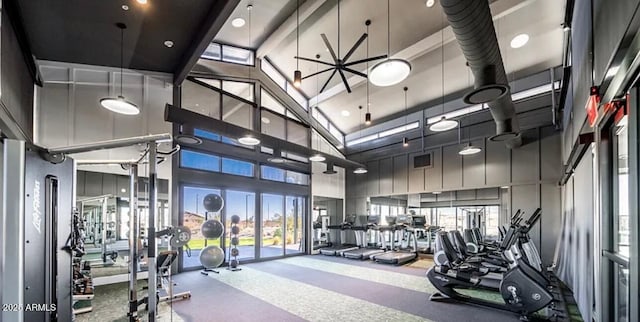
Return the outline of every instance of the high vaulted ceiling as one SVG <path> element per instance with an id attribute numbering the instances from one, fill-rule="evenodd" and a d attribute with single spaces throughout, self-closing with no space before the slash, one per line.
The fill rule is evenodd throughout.
<path id="1" fill-rule="evenodd" d="M 199 56 L 223 24 L 239 0 L 193 0 L 185 1 L 163 0 L 147 0 L 145 5 L 135 0 L 108 1 L 102 0 L 70 0 L 60 1 L 34 0 L 26 1 L 11 0 L 17 8 L 33 54 L 37 59 L 116 67 L 120 67 L 121 34 L 115 24 L 121 22 L 127 25 L 124 35 L 124 42 L 123 64 L 125 68 L 187 74 L 184 69 L 191 69 Z M 168 40 L 173 41 L 173 47 L 167 48 L 164 43 Z M 193 64 L 187 67 L 189 59 Z"/>
<path id="2" fill-rule="evenodd" d="M 465 65 L 465 60 L 437 1 L 434 7 L 427 7 L 424 0 L 390 0 L 390 55 L 410 60 L 412 67 L 410 76 L 399 84 L 388 87 L 369 86 L 370 110 L 374 119 L 402 113 L 404 106 L 404 94 L 402 88 L 408 86 L 408 108 L 425 102 L 438 101 L 440 97 L 472 86 L 473 79 Z M 495 27 L 509 79 L 520 78 L 561 64 L 563 37 L 562 25 L 565 1 L 549 0 L 490 0 Z M 296 64 L 296 0 L 253 0 L 251 37 L 257 41 L 248 44 L 248 23 L 242 28 L 231 27 L 231 20 L 237 15 L 246 15 L 246 5 L 250 0 L 243 0 L 231 16 L 216 38 L 218 41 L 256 49 L 259 57 L 265 56 L 291 80 Z M 353 93 L 347 93 L 339 77 L 335 77 L 322 94 L 318 95 L 318 90 L 330 76 L 329 72 L 303 81 L 302 90 L 311 100 L 311 105 L 317 105 L 343 133 L 351 133 L 361 126 L 364 116 L 360 116 L 359 105 L 366 106 L 366 83 L 363 78 L 346 73 Z M 387 0 L 341 0 L 340 5 L 340 57 L 346 52 L 366 30 L 364 22 L 368 19 L 373 20 L 369 30 L 369 57 L 387 53 Z M 300 0 L 300 56 L 313 58 L 318 53 L 323 61 L 331 61 L 320 36 L 324 32 L 336 51 L 338 38 L 338 0 Z M 510 47 L 511 38 L 522 33 L 529 34 L 530 40 L 524 47 L 516 49 Z M 299 61 L 303 76 L 324 68 L 313 63 Z M 351 61 L 367 57 L 366 42 L 352 56 Z M 357 70 L 366 71 L 367 65 L 352 66 Z M 341 115 L 345 109 L 351 116 Z"/>

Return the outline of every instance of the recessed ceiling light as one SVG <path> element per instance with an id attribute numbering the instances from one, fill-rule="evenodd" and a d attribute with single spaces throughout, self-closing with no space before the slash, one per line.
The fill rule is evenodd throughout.
<path id="1" fill-rule="evenodd" d="M 509 189 L 509 186 L 502 186 L 501 189 Z"/>
<path id="2" fill-rule="evenodd" d="M 426 6 L 430 8 L 434 6 L 435 4 L 435 0 L 427 0 L 426 2 Z"/>
<path id="3" fill-rule="evenodd" d="M 441 192 L 439 191 L 435 191 L 433 192 L 431 193 L 435 195 L 441 194 Z"/>
<path id="4" fill-rule="evenodd" d="M 350 112 L 347 110 L 342 110 L 341 113 L 341 115 L 346 117 L 350 116 Z"/>
<path id="5" fill-rule="evenodd" d="M 270 122 L 270 119 L 266 117 L 261 117 L 261 119 L 262 123 L 267 124 L 271 123 Z"/>
<path id="6" fill-rule="evenodd" d="M 126 193 L 126 189 L 124 188 L 122 188 L 121 191 L 122 193 Z"/>
<path id="7" fill-rule="evenodd" d="M 138 3 L 143 4 L 147 4 L 147 0 L 137 0 Z"/>
<path id="8" fill-rule="evenodd" d="M 174 46 L 174 42 L 170 40 L 166 40 L 165 42 L 164 40 L 164 45 L 168 48 L 172 48 Z"/>
<path id="9" fill-rule="evenodd" d="M 122 8 L 124 11 L 128 11 L 129 10 L 129 6 L 125 4 L 124 5 L 123 3 Z"/>
<path id="10" fill-rule="evenodd" d="M 517 35 L 512 39 L 510 43 L 511 47 L 515 49 L 523 47 L 529 40 L 529 35 L 527 34 L 521 34 Z"/>
<path id="11" fill-rule="evenodd" d="M 232 23 L 231 23 L 233 27 L 240 28 L 244 26 L 246 22 L 244 19 L 239 17 L 232 20 Z"/>

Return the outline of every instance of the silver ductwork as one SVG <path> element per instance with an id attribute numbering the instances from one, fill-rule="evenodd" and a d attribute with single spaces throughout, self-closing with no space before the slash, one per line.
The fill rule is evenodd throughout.
<path id="1" fill-rule="evenodd" d="M 505 141 L 508 147 L 516 147 L 521 144 L 520 131 L 510 90 L 503 63 L 493 23 L 488 0 L 440 0 L 444 12 L 474 76 L 474 90 L 466 94 L 463 99 L 467 104 L 488 104 L 491 113 L 496 125 L 496 134 L 489 139 L 493 141 Z"/>

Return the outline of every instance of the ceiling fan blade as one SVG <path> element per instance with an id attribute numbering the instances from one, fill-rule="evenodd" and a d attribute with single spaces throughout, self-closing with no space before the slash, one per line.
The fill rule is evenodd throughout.
<path id="1" fill-rule="evenodd" d="M 346 71 L 365 78 L 369 77 L 365 74 L 361 72 L 347 67 L 343 67 L 342 69 Z"/>
<path id="2" fill-rule="evenodd" d="M 320 91 L 321 94 L 328 85 L 331 80 L 338 70 L 339 69 L 334 69 L 334 70 L 331 75 L 327 80 L 323 86 Z"/>
<path id="3" fill-rule="evenodd" d="M 344 74 L 342 70 L 341 69 L 337 71 L 339 71 L 340 75 L 348 93 L 350 93 L 352 92 L 350 87 Z"/>
<path id="4" fill-rule="evenodd" d="M 321 71 L 316 72 L 312 74 L 302 77 L 303 80 L 320 74 L 324 73 L 328 71 L 336 69 L 334 68 L 336 67 L 332 67 Z"/>
<path id="5" fill-rule="evenodd" d="M 336 66 L 333 64 L 318 60 L 309 58 L 302 57 L 296 56 L 293 57 L 296 59 L 298 59 L 311 62 L 322 64 L 334 67 Z"/>
<path id="6" fill-rule="evenodd" d="M 387 58 L 387 55 L 381 55 L 379 56 L 371 57 L 363 59 L 356 61 L 350 62 L 346 64 L 343 65 L 349 67 L 350 66 L 358 64 L 363 63 L 370 61 L 382 59 Z"/>
<path id="7" fill-rule="evenodd" d="M 350 57 L 357 49 L 368 36 L 368 34 L 366 33 L 364 33 L 353 46 L 348 52 L 343 59 L 343 62 L 346 62 Z"/>
<path id="8" fill-rule="evenodd" d="M 333 59 L 334 59 L 337 63 L 338 59 L 331 45 L 328 40 L 327 36 L 323 33 L 321 36 L 323 40 Z"/>

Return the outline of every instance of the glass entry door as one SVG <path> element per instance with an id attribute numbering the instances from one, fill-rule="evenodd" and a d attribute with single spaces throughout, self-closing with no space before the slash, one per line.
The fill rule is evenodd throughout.
<path id="1" fill-rule="evenodd" d="M 302 197 L 286 196 L 286 224 L 285 239 L 286 243 L 285 250 L 286 254 L 304 253 L 304 244 L 303 233 L 304 221 L 306 210 L 306 198 Z"/>
<path id="2" fill-rule="evenodd" d="M 284 196 L 271 194 L 262 194 L 262 213 L 261 228 L 262 234 L 261 238 L 260 257 L 263 258 L 283 256 L 284 254 L 284 248 L 283 246 L 285 242 L 284 229 L 285 225 L 284 206 Z"/>
<path id="3" fill-rule="evenodd" d="M 609 225 L 609 239 L 605 244 L 603 253 L 608 263 L 609 283 L 613 291 L 610 306 L 614 320 L 623 322 L 630 321 L 630 281 L 629 274 L 631 229 L 629 211 L 630 200 L 629 187 L 629 132 L 626 115 L 612 126 L 612 182 L 612 211 L 608 219 Z"/>

